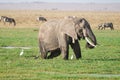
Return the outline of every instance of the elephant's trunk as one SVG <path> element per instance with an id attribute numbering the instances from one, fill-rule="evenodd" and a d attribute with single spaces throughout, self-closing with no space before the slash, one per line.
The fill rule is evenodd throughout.
<path id="1" fill-rule="evenodd" d="M 92 28 L 87 29 L 89 28 L 85 29 L 87 30 L 87 34 L 93 44 L 96 45 L 97 43 L 96 38 L 91 29 Z M 92 46 L 88 45 L 89 48 L 94 48 L 96 46 L 90 45 Z"/>
<path id="2" fill-rule="evenodd" d="M 86 39 L 87 43 L 86 47 L 91 48 L 97 47 L 96 46 L 97 43 L 96 38 L 92 31 L 90 27 L 86 27 L 83 31 L 84 37 L 85 35 L 85 41 Z"/>

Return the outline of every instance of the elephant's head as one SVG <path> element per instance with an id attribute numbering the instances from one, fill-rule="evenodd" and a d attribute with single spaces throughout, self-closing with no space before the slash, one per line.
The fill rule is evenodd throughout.
<path id="1" fill-rule="evenodd" d="M 75 24 L 75 28 L 77 35 L 79 39 L 82 38 L 83 38 L 87 41 L 86 46 L 88 48 L 92 48 L 96 47 L 97 42 L 96 39 L 96 38 L 91 29 L 90 25 L 87 21 L 87 20 L 83 18 L 78 18 L 80 19 L 74 19 Z"/>
<path id="2" fill-rule="evenodd" d="M 66 18 L 62 21 L 60 26 L 65 26 L 61 28 L 63 29 L 60 29 L 60 31 L 68 35 L 72 38 L 72 42 L 74 43 L 76 39 L 77 40 L 81 38 L 85 39 L 87 41 L 86 46 L 86 47 L 91 48 L 97 47 L 96 46 L 97 43 L 95 35 L 93 33 L 89 24 L 86 19 L 82 18 L 72 17 L 73 18 L 69 17 L 71 18 Z"/>

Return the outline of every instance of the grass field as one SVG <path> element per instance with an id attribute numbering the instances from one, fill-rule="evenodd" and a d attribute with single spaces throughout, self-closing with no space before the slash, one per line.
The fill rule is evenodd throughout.
<path id="1" fill-rule="evenodd" d="M 119 28 L 120 22 L 120 18 L 119 20 L 120 13 L 108 12 L 88 12 L 58 11 L 29 11 L 25 10 L 27 11 L 2 11 L 1 10 L 0 15 L 10 16 L 11 17 L 15 17 L 17 24 L 14 29 L 12 26 L 4 25 L 0 22 L 0 80 L 119 80 L 120 78 L 120 32 Z M 36 31 L 41 23 L 36 22 L 35 20 L 37 16 L 42 15 L 43 15 L 49 19 L 58 18 L 58 19 L 68 15 L 73 15 L 87 18 L 91 25 L 94 33 L 96 36 L 97 40 L 99 44 L 95 49 L 86 49 L 85 46 L 85 41 L 83 40 L 80 41 L 82 53 L 82 59 L 78 60 L 75 59 L 71 60 L 70 59 L 66 61 L 61 58 L 61 56 L 58 57 L 53 59 L 48 60 L 44 60 L 40 58 L 38 59 L 34 59 L 34 55 L 35 56 L 39 54 L 38 41 L 37 39 L 38 35 L 38 31 Z M 97 30 L 96 26 L 100 23 L 103 22 L 107 22 L 105 21 L 113 22 L 115 25 L 115 29 L 114 31 L 108 30 L 110 29 L 104 30 Z M 6 49 L 1 47 L 7 47 L 5 46 L 22 47 L 29 47 L 32 49 L 24 49 L 24 53 L 22 56 L 18 56 L 21 51 L 21 49 L 20 48 Z M 72 55 L 72 51 L 70 48 L 70 56 Z M 25 20 L 28 19 L 27 21 Z"/>

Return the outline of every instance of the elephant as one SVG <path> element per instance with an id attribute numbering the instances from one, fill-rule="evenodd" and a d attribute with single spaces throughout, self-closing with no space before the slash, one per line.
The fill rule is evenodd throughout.
<path id="1" fill-rule="evenodd" d="M 79 45 L 79 40 L 82 38 L 86 40 L 87 41 L 86 46 L 91 49 L 95 47 L 96 47 L 97 43 L 95 35 L 93 33 L 89 23 L 88 22 L 85 18 L 68 18 L 64 19 L 56 20 L 51 20 L 45 23 L 44 23 L 40 26 L 38 39 L 39 43 L 39 47 L 41 55 L 41 58 L 44 59 L 51 59 L 60 55 L 61 53 L 64 60 L 68 60 L 69 58 L 69 44 L 73 50 L 73 51 L 75 55 L 76 59 L 78 59 L 82 58 L 80 44 Z M 47 54 L 50 53 L 49 55 Z"/>
<path id="2" fill-rule="evenodd" d="M 113 23 L 109 22 L 111 23 L 102 23 L 98 25 L 98 29 L 102 29 L 100 30 L 104 29 L 105 31 L 105 28 L 111 28 L 109 29 L 114 30 Z"/>

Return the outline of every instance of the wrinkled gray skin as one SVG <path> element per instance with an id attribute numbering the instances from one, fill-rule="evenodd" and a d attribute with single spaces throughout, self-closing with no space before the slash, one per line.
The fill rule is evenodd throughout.
<path id="1" fill-rule="evenodd" d="M 99 30 L 103 30 L 104 29 L 105 31 L 105 28 L 111 28 L 109 29 L 114 30 L 113 23 L 101 23 L 103 24 L 99 24 L 98 27 Z"/>
<path id="2" fill-rule="evenodd" d="M 67 60 L 69 56 L 69 45 L 71 46 L 73 50 L 76 57 L 76 59 L 78 59 L 82 57 L 81 55 L 81 51 L 80 46 L 78 40 L 80 40 L 80 39 L 85 37 L 89 37 L 89 38 L 94 44 L 95 45 L 97 44 L 95 35 L 93 33 L 88 22 L 83 18 L 75 18 L 71 19 L 67 18 L 68 19 L 56 20 L 49 21 L 41 25 L 39 32 L 39 45 L 41 56 L 41 58 L 46 59 L 50 59 L 54 57 L 56 57 L 61 54 L 62 54 L 63 59 Z M 85 45 L 89 48 L 94 48 L 94 46 L 93 46 L 88 43 Z M 48 52 L 50 52 L 49 56 L 48 53 Z"/>

